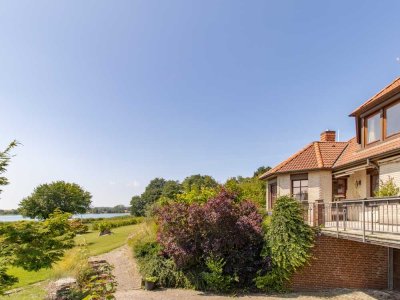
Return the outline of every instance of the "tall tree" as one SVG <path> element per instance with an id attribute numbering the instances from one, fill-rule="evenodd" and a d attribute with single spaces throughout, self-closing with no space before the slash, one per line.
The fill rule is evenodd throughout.
<path id="1" fill-rule="evenodd" d="M 70 215 L 56 211 L 49 219 L 43 222 L 13 222 L 0 224 L 0 295 L 19 279 L 6 273 L 9 266 L 18 266 L 29 271 L 36 271 L 43 268 L 50 268 L 54 262 L 60 260 L 64 253 L 65 249 L 71 248 L 74 243 L 73 239 L 74 233 L 71 228 L 68 219 Z M 0 152 L 0 186 L 8 185 L 8 179 L 3 175 L 6 171 L 8 165 L 12 156 L 10 152 L 18 143 L 14 141 L 2 152 Z"/>
<path id="2" fill-rule="evenodd" d="M 148 207 L 159 200 L 163 194 L 164 188 L 168 183 L 165 179 L 161 178 L 154 178 L 146 187 L 144 192 L 139 196 L 133 196 L 130 203 L 131 205 L 131 214 L 135 216 L 144 216 L 147 208 Z M 169 193 L 172 193 L 172 187 L 167 189 L 169 189 Z M 173 185 L 170 182 L 169 185 Z"/>
<path id="3" fill-rule="evenodd" d="M 82 188 L 78 184 L 61 181 L 57 181 L 49 184 L 45 184 L 39 185 L 29 197 L 27 197 L 20 202 L 20 211 L 23 216 L 32 218 L 47 219 L 56 209 L 60 209 L 63 212 L 74 214 L 81 214 L 86 212 L 90 206 L 92 197 L 90 193 Z"/>
<path id="4" fill-rule="evenodd" d="M 168 180 L 165 184 L 162 191 L 162 197 L 165 197 L 169 199 L 175 199 L 177 195 L 182 193 L 182 185 L 177 181 L 172 180 Z"/>
<path id="5" fill-rule="evenodd" d="M 229 178 L 224 185 L 227 190 L 236 194 L 240 200 L 246 199 L 251 200 L 255 202 L 261 206 L 265 206 L 265 191 L 266 187 L 265 181 L 260 180 L 258 177 L 262 174 L 266 172 L 271 168 L 267 167 L 260 167 L 254 172 L 253 177 L 243 177 L 241 176 Z"/>
<path id="6" fill-rule="evenodd" d="M 219 185 L 217 181 L 212 177 L 208 175 L 204 175 L 196 174 L 185 178 L 182 183 L 183 188 L 185 192 L 188 192 L 194 189 L 199 190 L 203 188 L 211 188 L 213 189 L 218 187 Z"/>
<path id="7" fill-rule="evenodd" d="M 156 178 L 150 181 L 150 182 L 145 189 L 144 193 L 141 195 L 142 201 L 143 201 L 148 205 L 152 204 L 158 200 L 161 196 L 163 191 L 163 189 L 166 183 L 166 180 L 162 178 Z"/>
<path id="8" fill-rule="evenodd" d="M 271 169 L 271 167 L 267 166 L 268 167 L 262 166 L 260 167 L 254 172 L 253 177 L 258 177 L 265 173 Z"/>
<path id="9" fill-rule="evenodd" d="M 145 212 L 146 204 L 142 199 L 140 196 L 133 196 L 131 199 L 130 203 L 131 207 L 131 215 L 136 216 L 144 216 Z"/>
<path id="10" fill-rule="evenodd" d="M 3 186 L 7 185 L 9 183 L 8 179 L 4 176 L 2 174 L 6 172 L 8 166 L 12 156 L 10 153 L 12 149 L 18 145 L 18 143 L 15 139 L 14 141 L 12 141 L 4 151 L 0 152 L 0 187 Z M 2 189 L 0 189 L 0 194 L 2 191 Z"/>

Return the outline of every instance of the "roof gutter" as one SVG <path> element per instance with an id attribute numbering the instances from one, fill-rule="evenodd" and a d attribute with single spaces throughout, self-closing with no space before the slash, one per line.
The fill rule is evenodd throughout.
<path id="1" fill-rule="evenodd" d="M 370 166 L 368 163 L 357 167 L 356 167 L 341 171 L 333 173 L 334 178 L 338 178 L 352 175 L 353 174 L 358 171 L 361 171 L 370 168 Z"/>
<path id="2" fill-rule="evenodd" d="M 386 94 L 381 95 L 381 96 L 375 99 L 371 102 L 365 105 L 364 107 L 362 106 L 353 111 L 349 116 L 354 117 L 358 115 L 362 115 L 364 113 L 368 110 L 374 107 L 376 107 L 376 109 L 378 109 L 386 105 L 390 102 L 399 99 L 399 95 L 396 96 L 396 93 L 400 92 L 400 86 L 395 88 L 391 91 Z M 377 105 L 375 103 L 381 101 L 385 101 L 381 103 Z M 366 101 L 369 102 L 370 100 Z"/>
<path id="3" fill-rule="evenodd" d="M 372 164 L 374 160 L 379 160 L 387 158 L 394 155 L 400 154 L 400 148 L 397 148 L 384 153 L 375 155 L 368 158 L 359 159 L 359 160 L 337 167 L 333 167 L 333 173 L 335 173 L 343 171 L 349 168 L 355 167 L 358 166 L 363 163 L 368 163 L 368 159 Z"/>
<path id="4" fill-rule="evenodd" d="M 324 168 L 319 168 L 307 169 L 297 170 L 282 172 L 276 172 L 266 175 L 261 175 L 259 178 L 259 179 L 264 180 L 266 180 L 272 177 L 275 177 L 279 175 L 292 174 L 296 174 L 308 172 L 313 171 L 317 171 L 332 170 L 332 168 L 326 167 Z"/>

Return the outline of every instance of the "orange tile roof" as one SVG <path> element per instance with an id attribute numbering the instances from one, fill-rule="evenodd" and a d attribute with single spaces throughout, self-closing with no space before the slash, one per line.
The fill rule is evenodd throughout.
<path id="1" fill-rule="evenodd" d="M 355 137 L 346 142 L 313 142 L 284 161 L 272 169 L 260 176 L 260 179 L 266 179 L 276 174 L 294 172 L 322 169 L 341 169 L 353 165 L 364 163 L 368 158 L 372 159 L 383 158 L 388 155 L 400 153 L 400 137 L 395 138 L 374 144 L 364 148 L 363 149 Z M 400 76 L 375 95 L 352 112 L 351 116 L 356 116 L 364 112 L 395 94 L 400 92 Z"/>
<path id="2" fill-rule="evenodd" d="M 387 97 L 391 96 L 399 90 L 400 90 L 400 77 L 398 78 L 397 78 L 391 83 L 371 98 L 356 109 L 349 115 L 351 116 L 355 116 L 365 111 L 373 106 L 379 102 L 384 98 L 382 97 Z"/>
<path id="3" fill-rule="evenodd" d="M 317 169 L 327 169 L 332 168 L 333 165 L 343 151 L 347 145 L 347 142 L 313 142 L 308 145 L 304 148 L 293 155 L 272 169 L 260 176 L 261 180 L 267 178 L 279 173 L 284 173 Z"/>
<path id="4" fill-rule="evenodd" d="M 369 158 L 373 158 L 379 156 L 381 157 L 393 151 L 400 151 L 400 137 L 389 140 L 372 145 L 365 148 L 362 148 L 360 144 L 358 144 L 355 137 L 348 141 L 348 145 L 335 163 L 333 168 L 342 168 L 350 164 L 354 164 L 358 162 L 362 162 Z"/>

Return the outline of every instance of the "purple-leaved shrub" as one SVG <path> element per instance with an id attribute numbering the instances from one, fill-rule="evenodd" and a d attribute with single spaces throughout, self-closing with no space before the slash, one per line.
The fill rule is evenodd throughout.
<path id="1" fill-rule="evenodd" d="M 233 278 L 237 287 L 248 287 L 253 285 L 253 280 L 256 275 L 257 271 L 269 269 L 270 263 L 269 258 L 261 255 L 264 243 L 262 225 L 262 217 L 258 211 L 256 205 L 250 201 L 237 201 L 235 194 L 222 190 L 218 195 L 210 199 L 204 204 L 173 203 L 160 208 L 157 213 L 159 226 L 158 241 L 162 247 L 164 255 L 173 259 L 178 268 L 184 271 L 199 273 L 207 270 L 207 259 L 223 260 L 223 272 Z"/>

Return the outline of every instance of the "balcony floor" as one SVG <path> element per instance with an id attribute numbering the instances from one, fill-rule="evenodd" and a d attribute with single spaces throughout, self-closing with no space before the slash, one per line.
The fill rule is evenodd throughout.
<path id="1" fill-rule="evenodd" d="M 380 231 L 374 231 L 379 229 L 379 227 L 374 227 L 378 224 L 373 224 L 374 232 L 372 233 L 369 229 L 373 226 L 366 221 L 365 228 L 366 226 L 365 237 L 365 242 L 378 245 L 400 249 L 400 226 L 392 225 L 386 225 L 380 224 Z M 353 222 L 357 224 L 352 224 L 348 220 L 346 223 L 346 229 L 344 229 L 342 220 L 339 224 L 339 228 L 336 227 L 336 222 L 326 222 L 326 227 L 321 228 L 322 234 L 335 237 L 363 242 L 364 242 L 362 228 L 358 228 L 356 225 L 360 222 Z"/>

